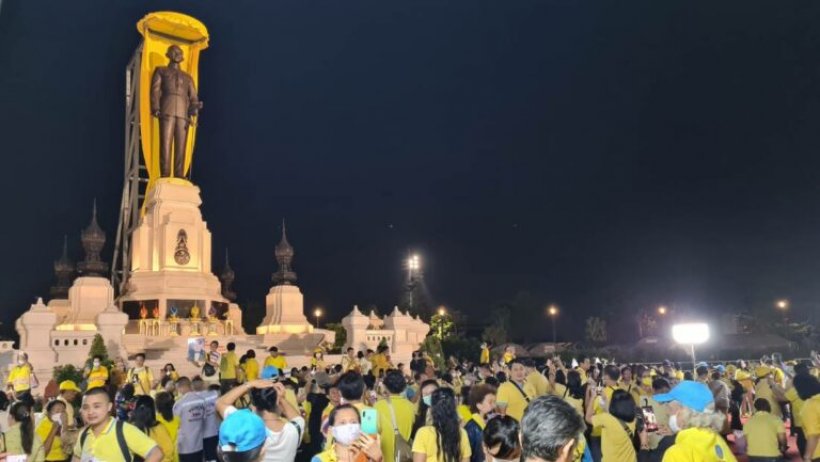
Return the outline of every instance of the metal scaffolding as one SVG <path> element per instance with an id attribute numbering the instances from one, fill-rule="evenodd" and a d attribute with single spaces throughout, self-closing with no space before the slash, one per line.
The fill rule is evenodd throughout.
<path id="1" fill-rule="evenodd" d="M 130 275 L 131 255 L 131 234 L 139 224 L 143 199 L 148 182 L 148 172 L 141 151 L 139 93 L 140 67 L 143 44 L 141 43 L 134 53 L 126 69 L 125 114 L 125 136 L 123 189 L 111 271 L 111 283 L 117 293 L 118 298 L 126 293 L 128 280 Z"/>

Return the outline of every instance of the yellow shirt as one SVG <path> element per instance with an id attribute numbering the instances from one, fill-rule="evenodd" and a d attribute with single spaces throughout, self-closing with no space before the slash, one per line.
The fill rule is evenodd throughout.
<path id="1" fill-rule="evenodd" d="M 135 395 L 146 395 L 150 393 L 151 389 L 151 384 L 153 381 L 153 376 L 151 371 L 148 367 L 144 366 L 141 368 L 132 368 L 128 370 L 126 382 L 134 384 L 135 391 Z"/>
<path id="2" fill-rule="evenodd" d="M 32 370 L 30 364 L 25 364 L 23 365 L 18 365 L 13 367 L 7 379 L 7 384 L 11 384 L 15 393 L 23 392 L 31 389 Z"/>
<path id="3" fill-rule="evenodd" d="M 540 373 L 536 371 L 532 371 L 526 378 L 526 382 L 532 386 L 536 397 L 542 396 L 548 394 L 550 389 L 550 385 L 546 377 Z"/>
<path id="4" fill-rule="evenodd" d="M 180 417 L 175 415 L 171 421 L 166 421 L 161 414 L 157 413 L 156 418 L 159 423 L 165 428 L 173 444 L 174 451 L 173 452 L 173 461 L 179 461 L 179 455 L 176 449 L 177 438 L 180 425 Z"/>
<path id="5" fill-rule="evenodd" d="M 592 416 L 592 422 L 593 428 L 601 428 L 601 434 L 602 462 L 610 462 L 635 461 L 637 456 L 630 436 L 626 431 L 622 422 L 610 414 L 605 412 Z M 624 423 L 634 435 L 636 425 L 634 421 L 630 423 Z"/>
<path id="6" fill-rule="evenodd" d="M 765 379 L 761 379 L 755 386 L 755 395 L 757 399 L 762 398 L 767 400 L 772 410 L 772 414 L 779 418 L 782 415 L 780 405 L 776 399 L 772 390 L 769 385 L 768 381 Z"/>
<path id="7" fill-rule="evenodd" d="M 503 355 L 503 361 L 505 364 L 509 364 L 515 357 L 516 356 L 512 353 L 506 352 Z"/>
<path id="8" fill-rule="evenodd" d="M 436 462 L 443 461 L 443 455 L 439 459 L 440 451 L 437 441 L 437 432 L 433 426 L 424 426 L 418 430 L 412 445 L 412 452 L 426 454 L 426 462 Z M 471 449 L 466 431 L 460 427 L 460 433 L 461 439 L 460 443 L 461 455 L 461 460 L 465 459 L 469 459 L 472 454 Z"/>
<path id="9" fill-rule="evenodd" d="M 579 373 L 582 385 L 587 383 L 588 379 L 587 373 L 583 368 L 579 367 L 575 368 L 575 370 Z"/>
<path id="10" fill-rule="evenodd" d="M 117 440 L 115 419 L 109 417 L 109 421 L 99 435 L 95 435 L 93 430 L 89 430 L 86 437 L 85 444 L 81 446 L 82 431 L 78 437 L 73 451 L 74 456 L 84 460 L 92 459 L 109 462 L 124 462 L 125 460 Z M 123 434 L 128 448 L 132 453 L 144 458 L 156 447 L 157 443 L 134 426 L 128 423 L 123 423 Z"/>
<path id="11" fill-rule="evenodd" d="M 264 363 L 264 367 L 272 366 L 282 371 L 284 371 L 287 367 L 287 362 L 283 355 L 278 355 L 277 357 L 269 356 L 266 359 Z"/>
<path id="12" fill-rule="evenodd" d="M 255 380 L 259 378 L 259 366 L 258 361 L 254 358 L 247 358 L 244 364 L 244 368 L 247 381 L 251 381 Z"/>
<path id="13" fill-rule="evenodd" d="M 586 413 L 583 408 L 583 398 L 573 398 L 570 394 L 566 386 L 559 383 L 555 383 L 550 393 L 562 399 L 569 404 L 582 416 Z"/>
<path id="14" fill-rule="evenodd" d="M 807 439 L 813 436 L 815 437 L 820 436 L 820 394 L 816 394 L 810 399 L 805 401 L 803 406 L 802 413 L 803 430 Z M 816 459 L 820 458 L 820 445 L 819 443 L 812 456 L 812 459 Z"/>
<path id="15" fill-rule="evenodd" d="M 472 417 L 473 415 L 470 410 L 469 406 L 463 404 L 457 405 L 457 413 L 459 417 L 460 422 L 462 426 L 466 424 Z"/>
<path id="16" fill-rule="evenodd" d="M 612 396 L 615 390 L 619 389 L 619 387 L 607 386 L 603 390 L 603 397 L 607 405 L 611 402 Z M 593 405 L 594 415 L 604 414 L 608 411 L 602 406 L 600 398 L 596 396 Z M 602 435 L 602 428 L 593 426 L 593 428 L 591 432 L 591 436 L 598 437 Z M 584 413 L 580 414 L 584 416 Z"/>
<path id="17" fill-rule="evenodd" d="M 742 427 L 748 443 L 747 454 L 754 457 L 766 457 L 779 458 L 781 454 L 779 447 L 778 434 L 785 434 L 785 427 L 782 420 L 765 411 L 757 411 Z"/>
<path id="18" fill-rule="evenodd" d="M 222 355 L 219 367 L 220 371 L 220 379 L 225 380 L 235 380 L 237 377 L 236 370 L 238 363 L 238 359 L 234 351 L 228 351 Z"/>
<path id="19" fill-rule="evenodd" d="M 62 445 L 61 437 L 59 434 L 55 434 L 52 443 L 50 451 L 45 456 L 45 460 L 52 461 L 65 461 L 68 457 L 63 450 Z M 35 431 L 41 441 L 45 443 L 49 434 L 54 426 L 54 424 L 47 414 L 42 419 Z"/>
<path id="20" fill-rule="evenodd" d="M 523 416 L 525 410 L 529 402 L 528 399 L 534 398 L 534 393 L 531 386 L 526 383 L 523 387 L 524 394 L 522 394 L 522 389 L 520 389 L 512 382 L 508 381 L 501 384 L 498 389 L 497 398 L 497 402 L 501 405 L 506 404 L 506 414 L 514 418 L 520 422 Z M 528 397 L 524 398 L 525 393 Z"/>
<path id="21" fill-rule="evenodd" d="M 789 400 L 792 408 L 792 414 L 794 418 L 795 427 L 802 427 L 802 409 L 805 402 L 801 399 L 800 399 L 794 387 L 790 387 L 785 393 L 785 397 Z"/>
<path id="22" fill-rule="evenodd" d="M 479 364 L 488 364 L 490 361 L 490 350 L 487 348 L 483 348 L 482 350 L 481 348 L 480 359 Z"/>
<path id="23" fill-rule="evenodd" d="M 26 453 L 22 444 L 21 425 L 17 423 L 9 427 L 7 431 L 3 433 L 3 437 L 0 441 L 0 453 L 5 453 L 8 455 L 25 455 Z M 28 461 L 40 462 L 45 460 L 45 455 L 42 446 L 43 443 L 37 431 L 35 431 L 31 453 L 34 457 L 29 457 Z"/>
<path id="24" fill-rule="evenodd" d="M 89 374 L 88 378 L 88 382 L 87 389 L 106 386 L 105 384 L 109 377 L 109 372 L 107 367 L 103 365 L 92 369 Z"/>
<path id="25" fill-rule="evenodd" d="M 394 410 L 396 423 L 399 434 L 407 441 L 409 442 L 415 415 L 415 408 L 413 404 L 404 397 L 399 395 L 391 395 L 389 404 L 386 399 L 380 399 L 372 406 L 376 409 L 379 422 L 379 431 L 380 435 L 383 460 L 388 461 L 394 461 L 395 439 L 390 408 Z"/>
<path id="26" fill-rule="evenodd" d="M 682 431 L 676 436 L 675 443 L 664 453 L 663 462 L 738 462 L 723 438 L 715 432 L 707 429 L 697 428 L 690 428 Z"/>
<path id="27" fill-rule="evenodd" d="M 159 446 L 163 453 L 162 462 L 173 462 L 179 459 L 176 450 L 176 440 L 172 438 L 165 426 L 161 423 L 150 429 L 149 434 L 150 438 Z"/>
<path id="28" fill-rule="evenodd" d="M 374 376 L 379 377 L 380 371 L 386 371 L 390 366 L 389 362 L 387 358 L 384 354 L 374 354 L 371 358 L 372 368 Z"/>
<path id="29" fill-rule="evenodd" d="M 481 415 L 477 413 L 473 413 L 470 417 L 464 424 L 466 426 L 467 423 L 471 420 L 475 422 L 479 427 L 482 431 L 486 427 L 486 423 L 484 419 Z"/>

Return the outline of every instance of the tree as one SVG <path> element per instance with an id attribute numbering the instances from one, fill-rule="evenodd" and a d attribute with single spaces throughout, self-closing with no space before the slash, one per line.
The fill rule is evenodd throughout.
<path id="1" fill-rule="evenodd" d="M 327 329 L 335 332 L 335 340 L 330 352 L 335 353 L 340 353 L 346 342 L 346 337 L 347 333 L 345 328 L 339 323 L 329 323 L 325 325 L 326 330 Z"/>
<path id="2" fill-rule="evenodd" d="M 432 360 L 436 369 L 440 371 L 445 370 L 445 361 L 441 343 L 438 338 L 432 335 L 428 335 L 422 344 L 420 350 L 427 353 Z"/>
<path id="3" fill-rule="evenodd" d="M 591 343 L 598 345 L 606 343 L 607 339 L 607 324 L 605 320 L 599 317 L 590 317 L 586 319 L 585 334 L 586 340 Z"/>
<path id="4" fill-rule="evenodd" d="M 431 329 L 431 335 L 435 336 L 440 341 L 450 336 L 453 332 L 455 326 L 453 320 L 445 311 L 441 313 L 438 313 L 432 316 L 430 325 Z"/>
<path id="5" fill-rule="evenodd" d="M 101 358 L 101 364 L 102 364 L 109 368 L 113 365 L 113 361 L 109 358 L 107 348 L 101 334 L 96 334 L 92 340 L 86 365 L 90 367 L 94 357 L 99 355 Z"/>
<path id="6" fill-rule="evenodd" d="M 496 315 L 493 323 L 485 328 L 482 334 L 482 339 L 495 346 L 504 344 L 508 342 L 509 334 L 510 311 L 505 307 L 496 311 Z"/>

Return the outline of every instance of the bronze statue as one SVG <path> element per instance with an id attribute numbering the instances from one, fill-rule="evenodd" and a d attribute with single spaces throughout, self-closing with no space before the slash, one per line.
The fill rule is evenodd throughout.
<path id="1" fill-rule="evenodd" d="M 185 156 L 188 128 L 192 121 L 192 117 L 197 115 L 203 104 L 198 99 L 192 76 L 180 69 L 180 64 L 183 60 L 183 53 L 180 47 L 171 44 L 168 49 L 166 55 L 169 59 L 168 65 L 164 67 L 157 67 L 154 72 L 151 85 L 151 111 L 154 116 L 159 118 L 160 128 L 160 177 L 185 177 Z M 172 143 L 174 156 L 173 172 L 171 172 Z"/>

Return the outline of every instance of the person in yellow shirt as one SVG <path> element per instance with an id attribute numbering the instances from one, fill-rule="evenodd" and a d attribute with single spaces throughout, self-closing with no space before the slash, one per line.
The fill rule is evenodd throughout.
<path id="1" fill-rule="evenodd" d="M 806 448 L 802 454 L 803 460 L 807 462 L 811 461 L 815 462 L 820 460 L 820 381 L 813 376 L 809 376 L 810 378 L 794 384 L 800 399 L 804 401 L 801 414 L 803 426 L 803 430 L 806 440 Z"/>
<path id="2" fill-rule="evenodd" d="M 229 342 L 226 346 L 226 353 L 222 355 L 219 363 L 220 381 L 220 389 L 222 395 L 238 384 L 237 371 L 239 364 L 238 359 L 235 352 L 236 346 L 234 342 Z"/>
<path id="3" fill-rule="evenodd" d="M 516 358 L 514 345 L 509 345 L 505 347 L 504 352 L 502 356 L 502 360 L 504 365 L 510 366 L 513 360 Z"/>
<path id="4" fill-rule="evenodd" d="M 11 370 L 7 379 L 7 387 L 9 391 L 13 393 L 14 398 L 19 401 L 25 401 L 30 404 L 34 402 L 31 394 L 31 390 L 36 382 L 36 378 L 31 365 L 28 361 L 28 357 L 26 353 L 19 353 L 16 364 Z"/>
<path id="5" fill-rule="evenodd" d="M 386 461 L 381 452 L 381 445 L 378 435 L 367 435 L 361 432 L 361 418 L 358 410 L 350 404 L 342 404 L 334 409 L 328 416 L 329 421 L 328 436 L 332 441 L 326 450 L 312 457 L 311 462 L 335 462 L 339 461 L 348 462 Z"/>
<path id="6" fill-rule="evenodd" d="M 510 376 L 508 381 L 501 384 L 498 389 L 497 398 L 497 404 L 499 411 L 502 415 L 509 415 L 519 421 L 523 418 L 524 411 L 531 399 L 535 398 L 535 392 L 532 387 L 526 381 L 526 370 L 524 365 L 520 359 L 513 359 L 510 365 Z"/>
<path id="7" fill-rule="evenodd" d="M 456 409 L 456 400 L 452 389 L 446 388 L 440 388 L 431 395 L 431 425 L 424 426 L 418 430 L 412 445 L 413 458 L 414 462 L 438 462 L 453 461 L 468 462 L 472 453 L 467 433 L 459 424 Z M 523 366 L 521 366 L 521 375 L 523 375 Z"/>
<path id="8" fill-rule="evenodd" d="M 769 402 L 772 414 L 779 418 L 782 417 L 781 408 L 779 403 L 776 398 L 772 389 L 772 385 L 774 382 L 773 375 L 773 371 L 769 366 L 761 365 L 755 368 L 756 383 L 755 386 L 755 397 L 765 399 Z"/>
<path id="9" fill-rule="evenodd" d="M 574 369 L 578 371 L 583 385 L 586 384 L 588 380 L 589 371 L 592 366 L 591 359 L 587 356 L 582 356 L 578 362 L 578 366 Z"/>
<path id="10" fill-rule="evenodd" d="M 630 394 L 623 390 L 614 390 L 603 411 L 596 413 L 594 407 L 597 391 L 592 387 L 588 387 L 586 399 L 587 404 L 585 413 L 586 421 L 592 425 L 593 429 L 600 429 L 601 462 L 626 461 L 636 461 L 637 456 L 633 442 L 636 430 L 636 408 L 634 400 Z"/>
<path id="11" fill-rule="evenodd" d="M 388 356 L 389 348 L 384 345 L 377 347 L 377 353 L 372 356 L 371 359 L 373 375 L 378 379 L 387 369 L 392 368 L 392 363 L 391 365 Z"/>
<path id="12" fill-rule="evenodd" d="M 146 395 L 150 393 L 154 380 L 152 372 L 145 364 L 145 355 L 142 353 L 138 353 L 135 357 L 135 366 L 128 370 L 126 378 L 126 383 L 131 383 L 134 387 L 134 392 L 135 396 Z"/>
<path id="13" fill-rule="evenodd" d="M 254 349 L 249 349 L 245 356 L 245 360 L 242 366 L 243 366 L 246 381 L 252 381 L 256 380 L 260 377 L 260 373 L 259 364 L 256 358 L 256 353 Z"/>
<path id="14" fill-rule="evenodd" d="M 322 350 L 318 350 L 314 352 L 310 362 L 311 370 L 315 372 L 320 371 L 325 372 L 326 365 L 323 354 Z"/>
<path id="15" fill-rule="evenodd" d="M 772 415 L 770 405 L 767 400 L 760 398 L 754 401 L 756 413 L 742 426 L 748 444 L 747 453 L 751 461 L 767 461 L 780 459 L 786 446 L 786 436 L 784 422 Z"/>
<path id="16" fill-rule="evenodd" d="M 62 401 L 55 400 L 48 403 L 45 415 L 41 420 L 36 429 L 36 432 L 39 438 L 43 443 L 42 453 L 45 461 L 66 461 L 68 457 L 63 446 L 61 431 L 66 422 L 65 405 Z"/>
<path id="17" fill-rule="evenodd" d="M 154 399 L 149 396 L 141 396 L 137 398 L 133 411 L 131 412 L 130 423 L 147 435 L 158 445 L 163 455 L 162 462 L 173 462 L 177 459 L 176 450 L 176 441 L 173 439 L 165 425 L 161 424 L 157 418 L 157 412 Z"/>
<path id="18" fill-rule="evenodd" d="M 179 461 L 179 455 L 176 449 L 178 436 L 180 425 L 180 417 L 173 414 L 173 407 L 175 403 L 173 395 L 168 392 L 162 391 L 157 393 L 155 399 L 156 411 L 157 409 L 156 418 L 157 422 L 164 426 L 169 435 L 174 447 L 174 461 Z"/>
<path id="19" fill-rule="evenodd" d="M 536 369 L 534 361 L 530 360 L 524 361 L 526 373 L 526 383 L 531 386 L 534 394 L 533 398 L 547 394 L 550 390 L 550 384 L 547 378 Z"/>
<path id="20" fill-rule="evenodd" d="M 288 368 L 287 362 L 284 356 L 279 353 L 278 347 L 273 346 L 268 349 L 270 354 L 265 360 L 263 367 L 271 366 L 276 368 L 280 370 L 280 372 L 284 372 Z"/>
<path id="21" fill-rule="evenodd" d="M 480 365 L 488 365 L 490 362 L 490 350 L 488 345 L 486 342 L 482 342 L 480 347 L 481 347 L 480 357 L 479 362 Z"/>
<path id="22" fill-rule="evenodd" d="M 73 429 L 77 427 L 77 422 L 75 418 L 74 401 L 81 391 L 75 382 L 70 380 L 66 380 L 59 383 L 59 394 L 56 400 L 62 402 L 64 405 L 66 417 L 63 423 L 66 428 Z"/>
<path id="23" fill-rule="evenodd" d="M 73 455 L 73 461 L 97 460 L 109 462 L 124 462 L 126 458 L 123 452 L 127 451 L 133 455 L 141 457 L 147 462 L 163 462 L 163 452 L 155 441 L 131 424 L 119 421 L 111 416 L 113 405 L 107 392 L 102 388 L 94 388 L 86 392 L 83 397 L 81 411 L 84 421 L 87 425 L 86 429 L 82 431 L 74 446 Z M 120 446 L 119 439 L 124 440 L 125 447 Z"/>
<path id="24" fill-rule="evenodd" d="M 409 442 L 414 420 L 415 407 L 404 395 L 407 384 L 403 374 L 397 370 L 389 370 L 385 375 L 383 383 L 386 393 L 384 398 L 380 399 L 374 404 L 379 420 L 379 432 L 381 444 L 381 450 L 385 460 L 390 461 L 395 460 L 394 454 L 395 450 L 395 433 L 398 432 L 404 440 Z"/>
<path id="25" fill-rule="evenodd" d="M 8 460 L 13 456 L 22 456 L 22 459 L 18 458 L 17 460 L 30 460 L 36 462 L 40 462 L 45 460 L 45 453 L 40 435 L 35 432 L 31 407 L 25 401 L 17 401 L 10 406 L 8 413 L 8 421 L 9 427 L 2 435 L 0 442 L 0 453 L 4 455 L 4 460 Z"/>
<path id="26" fill-rule="evenodd" d="M 675 443 L 664 452 L 663 462 L 689 462 L 693 461 L 716 462 L 736 462 L 736 458 L 719 432 L 722 430 L 725 417 L 722 413 L 716 412 L 712 393 L 706 385 L 692 381 L 682 381 L 667 393 L 654 395 L 655 400 L 660 403 L 666 403 L 669 430 L 676 434 Z"/>
<path id="27" fill-rule="evenodd" d="M 102 356 L 98 355 L 93 357 L 92 362 L 84 371 L 84 376 L 87 381 L 87 388 L 89 389 L 97 387 L 104 387 L 109 379 L 109 371 L 107 367 L 102 364 Z"/>
<path id="28" fill-rule="evenodd" d="M 484 439 L 483 435 L 486 425 L 486 418 L 489 413 L 495 410 L 496 397 L 494 388 L 488 385 L 481 384 L 472 387 L 469 394 L 469 398 L 471 415 L 470 419 L 465 423 L 464 428 L 467 433 L 472 453 L 471 462 L 480 462 L 482 460 L 483 451 L 482 444 Z M 511 417 L 499 417 L 502 419 L 514 420 Z"/>

